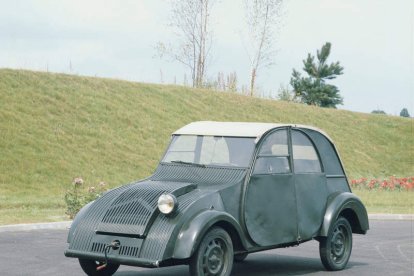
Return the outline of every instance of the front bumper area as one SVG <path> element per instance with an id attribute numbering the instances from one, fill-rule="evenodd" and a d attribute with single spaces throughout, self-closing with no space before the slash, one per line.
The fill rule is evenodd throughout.
<path id="1" fill-rule="evenodd" d="M 158 260 L 154 260 L 139 258 L 130 257 L 117 255 L 111 255 L 110 252 L 107 256 L 110 263 L 125 265 L 144 267 L 151 268 L 155 268 L 160 267 L 160 263 Z M 66 257 L 70 257 L 83 259 L 87 259 L 101 261 L 105 261 L 105 256 L 101 253 L 87 252 L 69 249 L 67 249 L 64 253 Z"/>

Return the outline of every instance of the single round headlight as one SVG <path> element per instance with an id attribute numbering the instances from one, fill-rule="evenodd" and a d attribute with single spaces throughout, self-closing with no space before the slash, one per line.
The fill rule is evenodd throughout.
<path id="1" fill-rule="evenodd" d="M 178 205 L 178 202 L 175 196 L 171 194 L 163 194 L 159 197 L 158 202 L 158 208 L 162 214 L 169 214 L 173 212 L 177 209 Z"/>

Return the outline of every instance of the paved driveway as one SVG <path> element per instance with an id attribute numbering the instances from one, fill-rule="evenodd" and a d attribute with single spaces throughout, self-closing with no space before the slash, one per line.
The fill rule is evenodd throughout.
<path id="1" fill-rule="evenodd" d="M 318 243 L 314 241 L 303 244 L 298 247 L 261 252 L 252 254 L 242 263 L 235 264 L 232 275 L 239 275 L 243 276 L 252 275 L 256 276 L 267 275 L 382 275 L 414 275 L 414 221 L 370 221 L 371 229 L 366 236 L 354 235 L 354 246 L 351 258 L 346 270 L 334 273 L 325 271 L 320 261 L 318 253 Z M 63 252 L 66 247 L 67 230 L 34 230 L 30 231 L 10 232 L 0 233 L 0 275 L 83 275 L 76 259 L 64 257 Z M 170 267 L 157 269 L 146 269 L 122 266 L 115 275 L 121 276 L 144 275 L 164 275 L 174 276 L 189 275 L 187 266 Z"/>

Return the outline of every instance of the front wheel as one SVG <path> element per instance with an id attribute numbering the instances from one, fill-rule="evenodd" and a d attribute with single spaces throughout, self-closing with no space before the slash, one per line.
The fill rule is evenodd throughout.
<path id="1" fill-rule="evenodd" d="M 214 227 L 206 234 L 195 252 L 191 258 L 189 264 L 190 274 L 193 276 L 228 276 L 231 272 L 233 264 L 233 248 L 232 241 L 228 233 L 220 227 Z"/>
<path id="2" fill-rule="evenodd" d="M 352 230 L 348 220 L 343 217 L 339 217 L 336 221 L 331 227 L 328 233 L 328 236 L 321 238 L 319 246 L 320 257 L 323 264 L 326 269 L 330 271 L 335 271 L 344 269 L 347 264 L 351 254 L 352 248 Z"/>
<path id="3" fill-rule="evenodd" d="M 86 274 L 90 276 L 110 276 L 114 274 L 118 269 L 120 265 L 118 264 L 110 264 L 112 263 L 107 264 L 107 266 L 102 269 L 98 271 L 97 272 L 97 267 L 102 266 L 103 262 L 96 261 L 83 259 L 79 259 L 79 262 L 81 267 Z"/>

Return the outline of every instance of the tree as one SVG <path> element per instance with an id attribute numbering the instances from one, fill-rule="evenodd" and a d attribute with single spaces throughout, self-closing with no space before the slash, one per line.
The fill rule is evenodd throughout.
<path id="1" fill-rule="evenodd" d="M 381 114 L 386 115 L 386 112 L 382 110 L 377 109 L 379 110 L 374 110 L 370 113 L 375 114 Z"/>
<path id="2" fill-rule="evenodd" d="M 216 80 L 208 80 L 204 83 L 204 87 L 209 89 L 213 89 L 218 91 L 237 92 L 237 76 L 236 72 L 232 72 L 232 73 L 226 75 L 222 72 L 219 72 Z"/>
<path id="3" fill-rule="evenodd" d="M 279 28 L 282 4 L 283 0 L 245 0 L 245 10 L 247 23 L 249 31 L 249 46 L 248 53 L 250 61 L 250 96 L 254 96 L 256 78 L 257 78 L 259 69 L 268 67 L 273 64 L 273 57 L 275 53 L 274 44 L 276 41 L 276 35 Z"/>
<path id="4" fill-rule="evenodd" d="M 176 48 L 159 41 L 157 47 L 158 53 L 162 56 L 166 55 L 186 66 L 191 71 L 192 87 L 202 87 L 205 80 L 206 70 L 209 57 L 209 50 L 211 46 L 212 36 L 210 29 L 210 13 L 215 0 L 172 0 L 172 10 L 171 25 L 176 31 L 175 33 L 179 44 Z"/>
<path id="5" fill-rule="evenodd" d="M 408 108 L 403 108 L 400 113 L 400 116 L 403 117 L 408 117 L 406 118 L 410 117 L 410 115 L 407 109 Z"/>
<path id="6" fill-rule="evenodd" d="M 237 92 L 237 74 L 236 72 L 232 72 L 228 74 L 225 76 L 223 72 L 219 72 L 217 78 L 218 87 L 217 91 L 218 90 L 233 92 Z"/>
<path id="7" fill-rule="evenodd" d="M 331 43 L 328 42 L 322 46 L 321 50 L 317 50 L 317 62 L 315 62 L 315 57 L 309 53 L 307 59 L 303 61 L 304 66 L 303 70 L 307 73 L 308 77 L 302 77 L 300 73 L 294 69 L 293 70 L 290 83 L 293 88 L 296 95 L 302 102 L 311 105 L 315 105 L 323 107 L 327 107 L 336 108 L 336 105 L 344 103 L 337 87 L 326 83 L 326 81 L 334 79 L 339 75 L 343 74 L 343 68 L 338 61 L 327 65 L 327 59 L 330 53 L 331 47 Z"/>
<path id="8" fill-rule="evenodd" d="M 293 102 L 297 102 L 297 100 L 294 93 L 290 90 L 288 86 L 286 86 L 280 85 L 278 92 L 278 94 L 277 98 L 282 101 Z"/>

